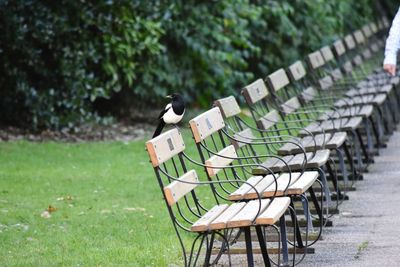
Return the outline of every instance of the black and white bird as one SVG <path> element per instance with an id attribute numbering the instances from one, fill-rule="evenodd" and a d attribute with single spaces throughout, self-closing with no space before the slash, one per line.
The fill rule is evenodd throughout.
<path id="1" fill-rule="evenodd" d="M 166 124 L 176 124 L 181 121 L 184 115 L 185 111 L 185 103 L 182 96 L 176 93 L 171 94 L 173 95 L 167 96 L 167 98 L 171 98 L 173 100 L 168 104 L 167 104 L 164 110 L 162 110 L 158 118 L 159 119 L 159 123 L 153 135 L 153 138 L 161 134 L 161 133 L 163 129 Z"/>

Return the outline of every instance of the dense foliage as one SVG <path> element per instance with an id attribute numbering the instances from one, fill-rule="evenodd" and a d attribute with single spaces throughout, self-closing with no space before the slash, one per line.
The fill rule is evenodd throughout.
<path id="1" fill-rule="evenodd" d="M 163 96 L 174 91 L 182 92 L 191 104 L 207 106 L 213 98 L 230 94 L 256 77 L 263 76 L 276 68 L 289 64 L 309 52 L 362 25 L 379 13 L 379 1 L 369 0 L 321 0 L 303 1 L 281 0 L 253 0 L 196 1 L 191 0 L 159 1 L 124 0 L 118 1 L 42 1 L 34 0 L 16 1 L 6 0 L 0 2 L 0 104 L 1 122 L 39 128 L 48 127 L 53 128 L 66 127 L 91 119 L 100 119 L 94 107 L 96 101 L 124 96 L 124 102 L 130 105 L 157 104 Z"/>

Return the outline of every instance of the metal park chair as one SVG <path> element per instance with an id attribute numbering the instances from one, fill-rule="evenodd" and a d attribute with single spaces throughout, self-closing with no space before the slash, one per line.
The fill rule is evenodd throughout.
<path id="1" fill-rule="evenodd" d="M 278 156 L 266 152 L 266 146 L 271 145 L 275 145 L 285 142 L 274 140 L 265 141 L 263 138 L 258 138 L 252 135 L 250 129 L 231 135 L 227 129 L 220 109 L 216 107 L 208 111 L 199 115 L 191 120 L 190 124 L 192 131 L 201 159 L 206 166 L 211 166 L 216 162 L 230 162 L 237 161 L 239 165 L 241 164 L 245 165 L 250 164 L 261 167 L 253 168 L 258 171 L 254 175 L 254 170 L 250 172 L 244 170 L 240 172 L 242 179 L 246 179 L 248 183 L 254 186 L 254 190 L 247 185 L 241 185 L 233 183 L 231 189 L 224 187 L 214 188 L 216 195 L 223 199 L 226 194 L 229 201 L 240 201 L 252 199 L 256 196 L 254 192 L 259 192 L 260 196 L 264 198 L 290 196 L 291 200 L 290 206 L 294 209 L 293 198 L 295 196 L 302 199 L 305 206 L 305 215 L 307 223 L 309 218 L 308 202 L 304 195 L 306 191 L 310 192 L 321 223 L 321 233 L 323 220 L 321 206 L 311 186 L 317 181 L 318 175 L 318 171 L 304 171 L 304 168 L 292 173 L 290 169 L 290 164 L 286 164 L 283 159 Z M 296 240 L 292 244 L 300 248 L 305 248 L 310 245 L 308 241 L 303 242 L 295 213 L 291 212 L 291 219 L 296 229 Z M 285 172 L 279 172 L 279 175 L 268 167 L 262 164 L 267 158 L 280 161 L 289 169 Z M 239 173 L 234 173 L 223 171 L 217 173 L 208 171 L 206 167 L 206 170 L 209 180 L 229 180 L 233 177 L 238 177 Z M 284 217 L 280 222 L 283 256 L 283 262 L 288 263 L 288 251 L 286 245 L 286 230 Z M 306 166 L 306 159 L 303 154 L 302 165 Z M 257 147 L 262 147 L 261 153 L 257 153 Z M 232 102 L 229 106 L 233 109 L 236 102 Z M 272 176 L 276 178 L 276 186 L 273 182 Z M 321 195 L 321 203 L 323 196 Z M 259 172 L 263 169 L 262 173 Z"/>
<path id="2" fill-rule="evenodd" d="M 185 154 L 185 145 L 180 130 L 174 128 L 146 142 L 146 148 L 171 219 L 181 247 L 185 266 L 198 266 L 198 261 L 201 250 L 204 244 L 206 251 L 203 265 L 208 266 L 216 262 L 211 261 L 213 245 L 217 236 L 221 238 L 223 243 L 219 255 L 223 252 L 227 253 L 230 266 L 229 246 L 232 230 L 239 229 L 245 233 L 248 266 L 254 266 L 250 230 L 255 227 L 265 266 L 271 266 L 262 227 L 269 226 L 276 228 L 274 224 L 281 219 L 288 208 L 290 203 L 290 197 L 274 197 L 273 193 L 269 199 L 262 199 L 251 183 L 240 179 L 236 176 L 229 180 L 202 180 L 197 176 L 196 166 L 205 166 L 209 173 L 225 172 L 229 171 L 234 173 L 245 168 L 254 167 L 254 165 L 233 165 L 225 160 L 212 160 L 205 165 L 197 162 Z M 215 197 L 214 186 L 233 183 L 239 185 L 246 185 L 255 191 L 252 200 L 230 203 L 223 202 Z M 195 237 L 191 246 L 187 248 L 183 239 L 184 232 L 194 234 Z M 206 186 L 201 191 L 200 186 Z M 213 261 L 218 261 L 218 256 Z"/>

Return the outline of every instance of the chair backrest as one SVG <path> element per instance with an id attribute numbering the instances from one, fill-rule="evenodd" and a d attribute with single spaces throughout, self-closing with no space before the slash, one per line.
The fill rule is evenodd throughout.
<path id="1" fill-rule="evenodd" d="M 284 115 L 289 115 L 291 114 L 300 108 L 301 108 L 301 104 L 298 98 L 299 97 L 293 97 L 283 103 L 281 106 L 281 110 L 283 111 Z"/>
<path id="2" fill-rule="evenodd" d="M 189 123 L 196 143 L 200 143 L 205 139 L 225 127 L 225 124 L 220 110 L 217 106 L 199 115 L 192 119 Z"/>
<path id="3" fill-rule="evenodd" d="M 305 77 L 306 75 L 306 71 L 304 67 L 304 66 L 300 60 L 298 60 L 289 66 L 287 70 L 288 75 L 292 81 L 297 81 Z"/>
<path id="4" fill-rule="evenodd" d="M 390 24 L 388 18 L 385 16 L 383 16 L 382 19 L 383 23 L 385 27 L 385 28 L 389 28 Z"/>
<path id="5" fill-rule="evenodd" d="M 378 30 L 377 26 L 375 22 L 371 22 L 370 24 L 370 28 L 371 28 L 373 34 L 375 34 L 379 31 Z"/>
<path id="6" fill-rule="evenodd" d="M 214 100 L 214 105 L 218 107 L 219 108 L 224 119 L 227 119 L 238 115 L 241 113 L 241 109 L 239 105 L 234 96 L 227 96 L 229 97 L 222 98 L 215 101 Z"/>
<path id="7" fill-rule="evenodd" d="M 232 181 L 221 185 L 215 186 L 214 189 L 217 196 L 222 199 L 227 199 L 229 194 L 236 190 L 238 185 L 236 179 L 245 179 L 248 172 L 244 171 L 245 167 L 238 167 L 232 166 L 232 162 L 239 166 L 241 161 L 238 157 L 237 149 L 238 151 L 245 145 L 238 142 L 234 143 L 222 129 L 224 128 L 225 124 L 220 110 L 217 106 L 191 119 L 190 122 L 190 127 L 194 136 L 201 159 L 205 166 L 205 170 L 209 180 L 217 180 Z M 255 159 L 243 160 L 247 163 L 254 163 Z M 239 171 L 241 175 L 239 177 Z"/>
<path id="8" fill-rule="evenodd" d="M 362 32 L 364 33 L 365 37 L 370 38 L 372 35 L 372 31 L 369 24 L 365 25 L 362 27 Z"/>
<path id="9" fill-rule="evenodd" d="M 152 165 L 158 171 L 166 162 L 171 161 L 182 152 L 184 151 L 185 145 L 180 131 L 176 127 L 146 142 L 146 149 L 148 152 Z M 175 166 L 174 170 L 171 174 L 166 167 L 163 171 L 170 174 L 173 176 L 179 175 L 176 180 L 166 185 L 164 181 L 161 179 L 162 188 L 164 192 L 165 199 L 169 206 L 176 204 L 180 199 L 197 187 L 198 177 L 196 171 L 194 170 L 185 171 L 184 168 L 180 170 L 178 169 L 175 160 L 173 164 Z M 163 172 L 158 172 L 158 176 L 162 176 Z M 169 177 L 164 177 L 170 181 Z"/>
<path id="10" fill-rule="evenodd" d="M 354 39 L 352 35 L 350 34 L 349 34 L 344 37 L 344 42 L 347 48 L 347 50 L 353 50 L 356 46 L 355 40 Z"/>
<path id="11" fill-rule="evenodd" d="M 274 92 L 275 92 L 283 88 L 289 84 L 290 82 L 288 77 L 286 74 L 285 70 L 282 68 L 267 76 L 266 81 L 269 88 Z"/>
<path id="12" fill-rule="evenodd" d="M 329 46 L 325 46 L 321 48 L 320 51 L 323 57 L 325 62 L 329 62 L 334 60 L 334 56 L 332 52 L 332 51 Z"/>
<path id="13" fill-rule="evenodd" d="M 327 90 L 332 87 L 334 83 L 332 77 L 330 75 L 326 75 L 326 76 L 318 80 L 320 88 L 323 90 Z"/>
<path id="14" fill-rule="evenodd" d="M 320 51 L 319 50 L 312 53 L 311 53 L 307 56 L 307 60 L 311 69 L 314 70 L 315 70 L 324 65 L 325 63 L 324 59 Z"/>
<path id="15" fill-rule="evenodd" d="M 190 126 L 196 143 L 201 143 L 206 146 L 211 150 L 215 152 L 215 154 L 209 153 L 209 150 L 200 148 L 199 151 L 201 154 L 206 166 L 207 164 L 206 170 L 210 178 L 216 175 L 221 169 L 215 168 L 216 167 L 224 167 L 232 163 L 237 156 L 236 151 L 233 145 L 226 145 L 227 140 L 222 137 L 221 130 L 226 126 L 220 110 L 217 106 L 191 119 L 190 122 Z M 212 145 L 207 145 L 207 139 L 212 139 Z M 206 159 L 206 154 L 209 157 Z"/>
<path id="16" fill-rule="evenodd" d="M 204 208 L 200 203 L 195 191 L 198 186 L 199 179 L 195 170 L 189 167 L 183 157 L 182 154 L 185 149 L 185 145 L 181 133 L 176 127 L 146 142 L 146 149 L 150 158 L 150 162 L 153 167 L 162 193 L 170 214 L 172 221 L 176 228 L 189 229 L 192 223 L 198 219 L 205 212 Z M 180 234 L 177 230 L 177 234 L 180 239 Z M 206 193 L 203 189 L 202 194 Z"/>
<path id="17" fill-rule="evenodd" d="M 267 97 L 269 93 L 268 92 L 267 88 L 263 80 L 259 79 L 248 85 L 242 89 L 242 94 L 249 105 L 252 105 L 263 99 Z"/>
<path id="18" fill-rule="evenodd" d="M 169 160 L 180 153 L 184 151 L 185 147 L 181 133 L 175 128 L 164 133 L 146 142 L 146 148 L 150 157 L 150 160 L 153 166 L 154 167 L 158 167 L 163 163 Z"/>
<path id="19" fill-rule="evenodd" d="M 353 34 L 355 40 L 358 45 L 363 45 L 365 42 L 365 38 L 361 30 L 356 30 Z"/>
<path id="20" fill-rule="evenodd" d="M 308 103 L 312 101 L 318 96 L 318 92 L 313 88 L 315 87 L 310 86 L 303 91 L 300 96 L 299 96 L 304 103 Z"/>
<path id="21" fill-rule="evenodd" d="M 333 43 L 334 52 L 336 55 L 338 57 L 342 56 L 346 51 L 346 49 L 342 40 L 338 40 Z"/>

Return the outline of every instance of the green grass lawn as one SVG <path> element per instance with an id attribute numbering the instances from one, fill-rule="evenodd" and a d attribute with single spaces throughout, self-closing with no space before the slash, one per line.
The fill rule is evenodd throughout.
<path id="1" fill-rule="evenodd" d="M 0 266 L 7 266 L 165 266 L 172 263 L 182 265 L 181 251 L 152 168 L 144 148 L 144 140 L 126 144 L 119 142 L 71 144 L 61 143 L 32 143 L 23 141 L 21 142 L 0 143 Z M 40 216 L 50 205 L 56 209 L 48 219 Z"/>

